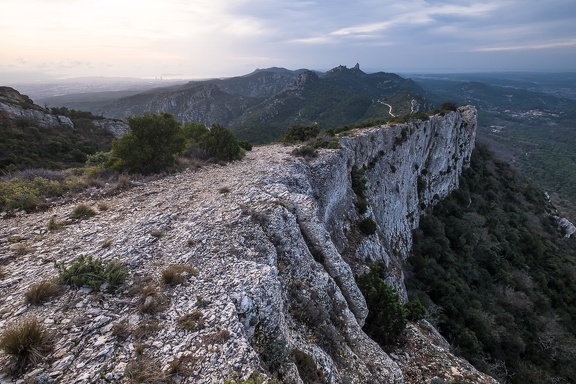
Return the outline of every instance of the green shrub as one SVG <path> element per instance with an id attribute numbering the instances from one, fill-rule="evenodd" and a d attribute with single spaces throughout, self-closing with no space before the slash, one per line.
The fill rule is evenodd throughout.
<path id="1" fill-rule="evenodd" d="M 146 113 L 142 116 L 128 118 L 130 131 L 112 143 L 112 156 L 107 165 L 120 170 L 124 170 L 131 173 L 138 173 L 147 174 L 159 172 L 175 164 L 176 156 L 184 151 L 186 142 L 180 126 L 173 116 L 167 113 L 155 114 Z"/>
<path id="2" fill-rule="evenodd" d="M 455 103 L 451 102 L 444 102 L 442 105 L 441 109 L 444 111 L 456 111 L 457 109 L 457 107 Z"/>
<path id="3" fill-rule="evenodd" d="M 423 319 L 425 316 L 427 311 L 423 304 L 417 299 L 413 300 L 409 300 L 404 306 L 405 313 L 407 320 L 412 321 L 417 321 Z"/>
<path id="4" fill-rule="evenodd" d="M 209 155 L 220 161 L 230 161 L 242 159 L 245 153 L 239 144 L 233 133 L 221 125 L 215 124 L 217 125 L 212 126 L 209 132 L 203 136 L 200 142 L 200 148 L 204 149 Z"/>
<path id="5" fill-rule="evenodd" d="M 59 284 L 52 280 L 44 280 L 37 283 L 32 284 L 24 294 L 25 301 L 27 304 L 31 304 L 35 305 L 40 304 L 48 300 L 58 294 L 61 288 Z"/>
<path id="6" fill-rule="evenodd" d="M 128 272 L 126 268 L 116 261 L 112 261 L 104 263 L 101 259 L 96 259 L 91 256 L 82 255 L 75 259 L 69 267 L 66 267 L 63 262 L 54 264 L 59 271 L 58 281 L 62 284 L 70 285 L 74 287 L 88 287 L 98 291 L 103 284 L 107 282 L 109 290 L 114 290 L 123 284 L 127 278 Z"/>
<path id="7" fill-rule="evenodd" d="M 300 146 L 294 149 L 291 153 L 292 155 L 300 157 L 309 158 L 314 158 L 318 155 L 316 151 L 313 147 L 305 145 L 306 146 Z"/>
<path id="8" fill-rule="evenodd" d="M 13 179 L 8 181 L 0 181 L 0 208 L 7 211 L 20 210 L 30 211 L 36 208 L 41 202 L 40 194 L 38 190 L 32 186 L 30 182 L 28 181 L 17 179 Z"/>
<path id="9" fill-rule="evenodd" d="M 238 145 L 243 149 L 247 151 L 251 151 L 253 149 L 253 145 L 249 141 L 243 140 L 238 140 Z"/>
<path id="10" fill-rule="evenodd" d="M 78 204 L 74 209 L 70 216 L 71 219 L 76 220 L 82 220 L 87 219 L 96 215 L 96 212 L 89 206 L 85 204 Z"/>
<path id="11" fill-rule="evenodd" d="M 371 218 L 366 218 L 362 220 L 358 223 L 358 225 L 360 230 L 364 235 L 369 236 L 375 234 L 377 229 L 377 225 L 375 221 Z"/>
<path id="12" fill-rule="evenodd" d="M 18 324 L 14 324 L 7 326 L 0 337 L 0 349 L 11 357 L 11 364 L 7 369 L 13 373 L 23 373 L 29 365 L 36 365 L 40 363 L 44 357 L 52 348 L 51 338 L 48 332 L 40 322 L 34 317 L 23 320 Z"/>
<path id="13" fill-rule="evenodd" d="M 369 312 L 364 325 L 363 330 L 374 340 L 382 346 L 389 346 L 395 342 L 405 328 L 406 322 L 405 311 L 399 300 L 396 290 L 386 284 L 385 279 L 386 266 L 381 262 L 371 265 L 369 272 L 362 275 L 357 278 L 358 286 L 365 297 Z"/>
<path id="14" fill-rule="evenodd" d="M 301 142 L 305 142 L 318 136 L 320 130 L 317 125 L 305 126 L 297 124 L 290 127 L 285 133 L 281 141 L 288 144 L 293 144 Z"/>

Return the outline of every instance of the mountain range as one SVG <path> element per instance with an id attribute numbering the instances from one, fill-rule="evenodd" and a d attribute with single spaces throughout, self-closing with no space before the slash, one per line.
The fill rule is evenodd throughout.
<path id="1" fill-rule="evenodd" d="M 380 119 L 431 107 L 433 97 L 413 81 L 392 73 L 379 72 L 370 74 L 363 72 L 357 63 L 352 69 L 342 65 L 324 73 L 305 69 L 291 70 L 280 68 L 259 69 L 247 75 L 223 79 L 192 81 L 185 84 L 153 89 L 128 96 L 116 93 L 99 93 L 97 99 L 86 94 L 61 96 L 42 99 L 37 102 L 84 110 L 113 118 L 124 118 L 150 112 L 169 112 L 182 122 L 200 122 L 210 126 L 218 123 L 232 129 L 239 137 L 258 143 L 268 142 L 279 138 L 288 127 L 295 124 L 317 124 L 322 128 L 334 128 L 340 125 L 360 123 L 369 120 Z"/>

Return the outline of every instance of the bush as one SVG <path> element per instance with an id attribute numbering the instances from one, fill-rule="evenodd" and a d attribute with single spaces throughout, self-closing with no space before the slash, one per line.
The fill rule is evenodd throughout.
<path id="1" fill-rule="evenodd" d="M 358 223 L 360 231 L 365 235 L 368 236 L 375 234 L 377 229 L 377 225 L 375 221 L 371 218 L 365 218 Z"/>
<path id="2" fill-rule="evenodd" d="M 57 283 L 51 280 L 45 280 L 31 285 L 25 293 L 24 296 L 26 304 L 40 304 L 48 300 L 57 294 L 58 294 L 61 288 Z"/>
<path id="3" fill-rule="evenodd" d="M 12 360 L 12 364 L 8 369 L 15 373 L 21 373 L 30 365 L 35 365 L 41 362 L 44 356 L 52 348 L 50 335 L 41 323 L 34 317 L 25 320 L 19 324 L 6 327 L 0 338 L 0 348 L 5 353 L 11 356 Z"/>
<path id="4" fill-rule="evenodd" d="M 301 157 L 310 158 L 314 158 L 318 155 L 316 151 L 313 147 L 305 145 L 306 146 L 301 146 L 294 149 L 291 153 L 292 155 Z"/>
<path id="5" fill-rule="evenodd" d="M 112 155 L 108 165 L 116 169 L 126 170 L 126 172 L 147 174 L 159 172 L 175 164 L 176 156 L 185 149 L 185 138 L 179 125 L 172 115 L 167 113 L 155 114 L 146 113 L 142 116 L 128 118 L 130 131 L 112 143 Z"/>
<path id="6" fill-rule="evenodd" d="M 427 311 L 423 304 L 417 299 L 415 300 L 411 300 L 404 304 L 404 308 L 407 320 L 412 321 L 417 321 L 423 319 L 425 316 Z"/>
<path id="7" fill-rule="evenodd" d="M 109 290 L 114 290 L 124 283 L 128 274 L 127 269 L 119 263 L 114 261 L 104 263 L 99 259 L 95 259 L 91 256 L 81 255 L 67 268 L 63 262 L 54 264 L 59 271 L 58 279 L 61 284 L 66 284 L 75 287 L 89 287 L 98 292 L 103 284 L 107 282 Z"/>
<path id="8" fill-rule="evenodd" d="M 200 142 L 200 147 L 213 157 L 220 161 L 227 161 L 240 160 L 244 155 L 244 151 L 239 144 L 232 132 L 220 125 L 217 124 L 212 126 L 209 132 L 203 136 Z"/>
<path id="9" fill-rule="evenodd" d="M 282 142 L 289 144 L 293 144 L 306 141 L 311 139 L 317 137 L 320 132 L 320 130 L 317 125 L 305 126 L 297 124 L 290 127 L 285 133 L 283 137 Z"/>
<path id="10" fill-rule="evenodd" d="M 369 312 L 364 325 L 363 330 L 375 341 L 382 346 L 388 346 L 396 342 L 406 325 L 405 311 L 399 300 L 396 290 L 385 283 L 385 275 L 386 267 L 383 262 L 372 264 L 369 272 L 357 278 L 358 286 L 365 297 Z"/>

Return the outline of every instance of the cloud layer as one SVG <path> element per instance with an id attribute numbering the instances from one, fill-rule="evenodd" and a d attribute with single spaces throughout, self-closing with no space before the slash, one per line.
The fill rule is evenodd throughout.
<path id="1" fill-rule="evenodd" d="M 294 68 L 328 69 L 337 65 L 361 63 L 363 68 L 396 72 L 431 71 L 566 70 L 576 69 L 576 6 L 573 0 L 511 0 L 489 1 L 463 0 L 459 1 L 411 0 L 308 1 L 304 0 L 50 0 L 3 0 L 3 14 L 10 16 L 0 18 L 0 71 L 37 71 L 66 76 L 104 75 L 109 76 L 158 76 L 169 73 L 187 77 L 203 77 L 240 75 L 258 67 L 279 66 Z"/>

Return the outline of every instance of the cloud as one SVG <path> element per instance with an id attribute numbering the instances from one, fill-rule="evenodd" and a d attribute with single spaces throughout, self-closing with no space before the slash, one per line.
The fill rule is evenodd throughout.
<path id="1" fill-rule="evenodd" d="M 575 40 L 556 42 L 550 42 L 530 44 L 524 45 L 510 46 L 488 47 L 478 48 L 471 50 L 477 52 L 493 52 L 506 51 L 529 50 L 536 50 L 556 48 L 567 47 L 576 47 L 576 38 Z"/>
<path id="2" fill-rule="evenodd" d="M 576 35 L 576 17 L 573 0 L 405 0 L 333 0 L 329 2 L 318 0 L 103 0 L 96 1 L 64 0 L 3 0 L 3 12 L 13 16 L 0 19 L 0 62 L 26 68 L 60 72 L 67 68 L 61 62 L 92 63 L 67 67 L 70 74 L 96 75 L 102 67 L 108 72 L 125 71 L 119 75 L 153 76 L 163 73 L 179 73 L 202 76 L 241 74 L 256 67 L 273 66 L 330 68 L 335 65 L 364 60 L 363 67 L 388 66 L 410 66 L 417 62 L 431 67 L 445 65 L 444 61 L 465 66 L 484 65 L 488 59 L 497 64 L 497 53 L 517 50 L 539 52 L 548 47 L 571 52 Z M 512 60 L 508 57 L 503 62 L 509 65 Z M 474 58 L 461 56 L 474 54 Z"/>

